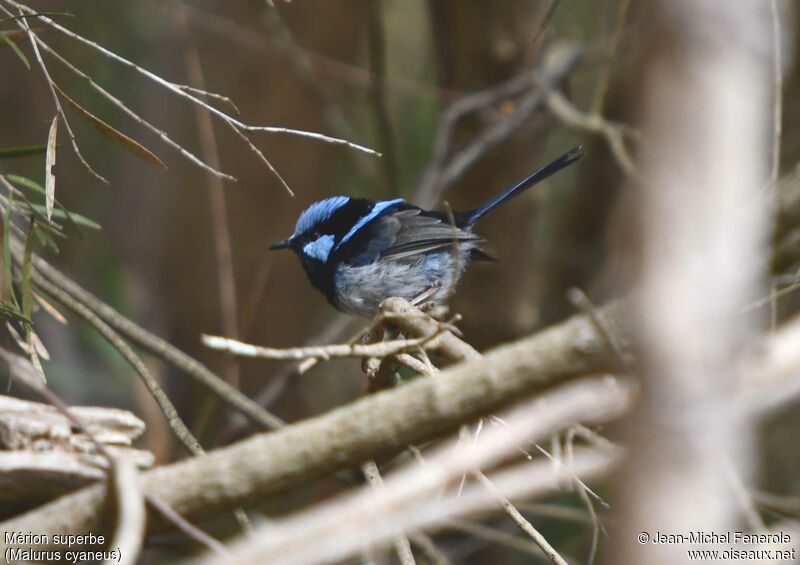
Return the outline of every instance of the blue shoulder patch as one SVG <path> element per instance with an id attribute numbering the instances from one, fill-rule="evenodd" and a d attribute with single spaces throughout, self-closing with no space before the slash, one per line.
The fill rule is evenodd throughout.
<path id="1" fill-rule="evenodd" d="M 304 210 L 298 218 L 294 232 L 294 235 L 298 235 L 307 231 L 317 224 L 326 221 L 337 210 L 349 202 L 350 198 L 346 196 L 334 196 L 314 203 Z"/>
<path id="2" fill-rule="evenodd" d="M 358 220 L 348 232 L 341 239 L 336 246 L 336 249 L 347 241 L 359 230 L 372 220 L 379 216 L 382 211 L 391 206 L 405 201 L 401 198 L 396 198 L 396 199 L 380 201 L 376 202 L 370 211 Z"/>

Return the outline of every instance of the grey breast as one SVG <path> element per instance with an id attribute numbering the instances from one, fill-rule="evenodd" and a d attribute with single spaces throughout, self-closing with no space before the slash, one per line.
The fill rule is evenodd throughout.
<path id="1" fill-rule="evenodd" d="M 465 270 L 470 250 L 476 246 L 473 242 L 464 242 L 459 244 L 459 253 L 444 249 L 396 259 L 391 258 L 360 266 L 345 264 L 338 265 L 335 274 L 335 285 L 337 289 L 337 306 L 343 311 L 367 317 L 374 315 L 382 301 L 390 297 L 400 297 L 411 301 L 434 287 L 440 287 L 429 300 L 439 304 L 447 298 Z"/>

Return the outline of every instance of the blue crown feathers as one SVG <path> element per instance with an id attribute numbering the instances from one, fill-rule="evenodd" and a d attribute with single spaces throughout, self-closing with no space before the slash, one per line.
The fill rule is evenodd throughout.
<path id="1" fill-rule="evenodd" d="M 335 212 L 350 201 L 350 198 L 346 196 L 335 196 L 314 203 L 302 212 L 297 221 L 294 233 L 295 236 L 303 233 L 309 230 L 318 224 L 328 219 Z"/>

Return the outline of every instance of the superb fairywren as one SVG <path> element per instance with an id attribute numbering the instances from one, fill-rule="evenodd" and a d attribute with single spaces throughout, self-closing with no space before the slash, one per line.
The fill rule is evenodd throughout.
<path id="1" fill-rule="evenodd" d="M 313 203 L 300 214 L 292 237 L 272 245 L 271 250 L 288 248 L 296 253 L 312 285 L 325 295 L 332 305 L 342 311 L 364 316 L 373 316 L 382 301 L 390 297 L 401 297 L 411 301 L 422 297 L 435 303 L 442 303 L 450 294 L 470 260 L 494 260 L 478 246 L 485 240 L 471 231 L 475 222 L 497 206 L 583 157 L 580 147 L 575 147 L 475 208 L 453 214 L 451 220 L 445 212 L 428 211 L 407 203 L 401 198 L 376 201 L 370 199 L 335 196 Z"/>

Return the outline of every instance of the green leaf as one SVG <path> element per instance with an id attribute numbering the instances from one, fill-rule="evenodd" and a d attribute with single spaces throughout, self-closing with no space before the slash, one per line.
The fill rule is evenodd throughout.
<path id="1" fill-rule="evenodd" d="M 13 192 L 9 192 L 6 212 L 3 224 L 3 264 L 5 284 L 4 294 L 6 301 L 10 301 L 16 305 L 16 299 L 13 288 L 12 270 L 10 244 L 10 227 L 12 220 Z"/>
<path id="2" fill-rule="evenodd" d="M 0 148 L 0 159 L 23 157 L 41 154 L 46 152 L 47 146 L 45 145 L 31 145 L 27 146 L 23 146 L 6 148 Z"/>
<path id="3" fill-rule="evenodd" d="M 90 219 L 82 215 L 68 211 L 62 207 L 53 210 L 52 217 L 58 219 L 69 219 L 77 225 L 96 230 L 102 230 L 102 226 Z M 39 213 L 44 214 L 45 210 L 45 206 L 35 204 L 31 204 L 32 208 Z"/>
<path id="4" fill-rule="evenodd" d="M 20 213 L 26 215 L 30 215 L 36 217 L 40 220 L 40 224 L 41 228 L 48 231 L 54 235 L 61 237 L 66 237 L 60 231 L 61 226 L 51 222 L 44 214 L 44 208 L 39 208 L 28 200 L 23 194 L 20 194 L 20 198 L 19 202 L 14 204 L 14 209 Z"/>
<path id="5" fill-rule="evenodd" d="M 24 323 L 29 323 L 32 321 L 25 317 L 13 303 L 6 304 L 0 303 L 0 314 L 14 319 Z"/>
<path id="6" fill-rule="evenodd" d="M 29 62 L 26 56 L 15 42 L 11 39 L 4 33 L 0 33 L 0 35 L 4 41 L 14 52 L 17 56 L 27 68 L 29 71 L 31 67 Z"/>
<path id="7" fill-rule="evenodd" d="M 85 217 L 71 212 L 57 199 L 55 199 L 55 204 L 58 208 L 53 213 L 54 217 L 64 219 L 65 217 L 78 236 L 82 239 L 83 234 L 78 227 L 78 223 L 92 229 L 103 229 L 100 225 Z M 28 178 L 12 174 L 7 174 L 6 178 L 19 186 L 26 188 L 43 196 L 45 195 L 45 189 L 37 182 Z M 44 208 L 40 208 L 36 211 L 40 213 L 44 213 Z M 81 221 L 74 219 L 77 215 Z"/>
<path id="8" fill-rule="evenodd" d="M 13 174 L 6 174 L 6 178 L 16 184 L 21 186 L 32 190 L 44 196 L 45 192 L 44 188 L 37 182 L 28 178 Z"/>
<path id="9" fill-rule="evenodd" d="M 44 246 L 51 250 L 55 254 L 59 254 L 60 250 L 52 236 L 44 229 L 42 227 L 41 223 L 37 223 L 35 233 L 39 241 L 40 245 Z"/>
<path id="10" fill-rule="evenodd" d="M 21 288 L 22 296 L 22 315 L 29 320 L 31 319 L 33 301 L 31 283 L 33 246 L 35 239 L 34 235 L 36 220 L 32 217 L 26 235 L 23 259 Z M 29 322 L 24 324 L 27 342 L 31 345 L 31 323 Z"/>

